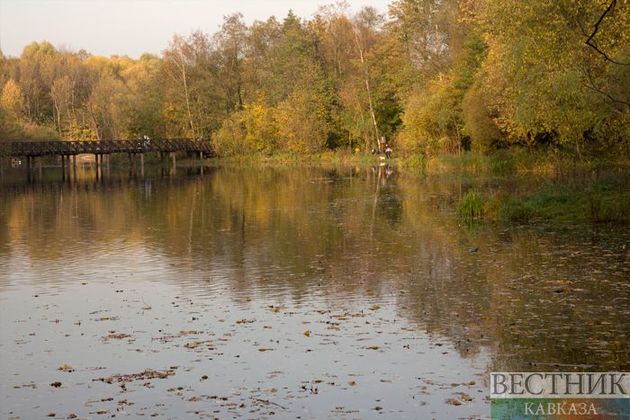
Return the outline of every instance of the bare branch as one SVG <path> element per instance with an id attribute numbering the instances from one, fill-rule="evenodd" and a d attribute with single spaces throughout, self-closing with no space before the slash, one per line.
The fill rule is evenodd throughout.
<path id="1" fill-rule="evenodd" d="M 592 77 L 592 76 L 588 70 L 584 71 L 589 83 L 585 85 L 590 89 L 608 98 L 611 102 L 629 107 L 630 107 L 630 102 L 617 98 L 613 96 L 609 93 L 598 87 Z"/>
<path id="2" fill-rule="evenodd" d="M 595 24 L 593 31 L 587 39 L 585 43 L 596 51 L 603 56 L 606 60 L 611 62 L 615 64 L 622 65 L 630 66 L 630 63 L 620 62 L 610 57 L 603 51 L 599 48 L 595 42 L 594 38 L 598 31 L 600 26 L 605 18 L 608 14 L 613 12 L 617 2 L 617 0 L 611 0 L 611 2 Z"/>

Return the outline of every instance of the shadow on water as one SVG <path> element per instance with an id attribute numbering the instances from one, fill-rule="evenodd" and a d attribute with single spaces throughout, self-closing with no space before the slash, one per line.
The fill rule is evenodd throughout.
<path id="1" fill-rule="evenodd" d="M 30 184 L 6 181 L 0 188 L 0 269 L 7 274 L 0 277 L 0 296 L 22 296 L 19 291 L 75 290 L 82 281 L 123 289 L 148 282 L 161 291 L 167 307 L 180 297 L 206 301 L 192 317 L 215 316 L 207 329 L 233 314 L 246 318 L 273 316 L 275 308 L 292 308 L 300 322 L 292 326 L 304 340 L 303 331 L 324 326 L 332 334 L 353 316 L 361 317 L 361 326 L 343 331 L 348 337 L 336 339 L 342 362 L 352 365 L 362 339 L 389 333 L 396 337 L 367 348 L 388 348 L 388 362 L 375 366 L 387 371 L 393 359 L 404 363 L 411 338 L 427 339 L 427 347 L 408 360 L 420 371 L 453 370 L 483 375 L 490 370 L 629 370 L 630 356 L 628 346 L 630 308 L 628 230 L 605 226 L 461 226 L 453 207 L 468 181 L 458 178 L 420 179 L 400 174 L 390 167 L 358 168 L 218 168 L 199 173 L 178 168 L 178 176 L 151 174 L 142 179 L 121 174 L 63 182 L 54 177 Z M 245 338 L 244 343 L 257 342 L 302 361 L 304 348 L 263 342 L 260 329 Z M 138 323 L 155 336 L 159 325 L 144 326 L 138 315 L 118 309 L 128 317 L 119 330 Z M 175 331 L 191 329 L 176 312 L 161 322 L 176 325 Z M 483 398 L 477 397 L 478 404 L 454 413 L 483 414 Z M 288 332 L 286 324 L 268 318 L 269 331 Z M 430 407 L 443 405 L 446 397 L 435 389 L 440 398 L 427 400 Z M 411 394 L 418 391 L 413 378 L 401 380 Z M 359 394 L 355 404 L 364 408 L 375 404 Z M 328 372 L 333 362 L 320 355 L 319 366 Z M 152 294 L 144 292 L 136 297 L 138 308 Z M 497 188 L 497 181 L 479 182 L 479 188 Z M 97 300 L 93 308 L 85 305 L 86 314 L 107 305 Z M 342 320 L 329 318 L 339 308 L 346 312 Z M 242 357 L 241 363 L 254 363 L 259 354 Z M 3 342 L 2 353 L 15 350 L 15 344 Z M 292 396 L 287 394 L 280 405 L 289 406 Z M 395 403 L 409 411 L 406 400 Z"/>

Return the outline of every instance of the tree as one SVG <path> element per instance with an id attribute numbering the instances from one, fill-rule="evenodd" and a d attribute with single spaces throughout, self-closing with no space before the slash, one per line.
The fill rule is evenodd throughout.
<path id="1" fill-rule="evenodd" d="M 45 123 L 53 121 L 52 101 L 49 94 L 52 83 L 55 78 L 55 65 L 58 58 L 58 53 L 54 47 L 48 42 L 33 42 L 24 48 L 19 61 L 20 83 L 24 94 L 26 115 L 30 121 L 40 123 Z"/>
<path id="2" fill-rule="evenodd" d="M 327 138 L 327 127 L 323 118 L 324 110 L 322 105 L 314 93 L 307 90 L 296 90 L 289 97 L 279 104 L 276 117 L 279 136 L 285 150 L 299 154 L 304 154 L 320 152 L 326 144 Z"/>
<path id="3" fill-rule="evenodd" d="M 13 79 L 9 79 L 4 85 L 0 99 L 0 105 L 5 112 L 8 118 L 12 118 L 19 123 L 22 119 L 24 108 L 24 99 L 22 93 L 22 91 L 17 83 Z"/>
<path id="4" fill-rule="evenodd" d="M 382 23 L 382 16 L 379 15 L 374 8 L 366 7 L 359 12 L 355 17 L 353 30 L 354 34 L 354 39 L 360 60 L 366 92 L 369 112 L 371 119 L 374 132 L 374 144 L 381 151 L 381 144 L 379 141 L 380 136 L 374 108 L 373 96 L 370 84 L 370 71 L 366 55 L 368 49 L 374 44 L 374 36 L 378 26 Z M 369 147 L 366 143 L 366 149 Z"/>
<path id="5" fill-rule="evenodd" d="M 72 102 L 73 90 L 74 88 L 73 83 L 68 75 L 64 75 L 54 81 L 51 87 L 51 95 L 53 103 L 53 108 L 57 132 L 62 136 L 64 129 L 62 125 L 62 116 L 69 119 L 72 117 L 69 115 L 70 105 Z"/>
<path id="6" fill-rule="evenodd" d="M 214 37 L 215 50 L 215 58 L 218 71 L 219 83 L 223 90 L 225 101 L 225 110 L 227 114 L 235 110 L 242 110 L 244 105 L 243 92 L 243 62 L 245 57 L 245 53 L 247 36 L 247 28 L 243 21 L 243 15 L 239 13 L 224 17 L 224 20 L 220 31 L 216 33 Z"/>
<path id="7" fill-rule="evenodd" d="M 197 131 L 195 122 L 193 118 L 191 103 L 191 96 L 189 86 L 189 75 L 191 68 L 195 63 L 195 53 L 193 44 L 196 38 L 205 38 L 204 34 L 198 33 L 191 36 L 191 40 L 187 40 L 180 36 L 176 35 L 172 39 L 168 49 L 164 51 L 163 55 L 164 59 L 164 69 L 171 79 L 180 85 L 183 96 L 187 121 L 185 133 L 193 137 L 197 137 Z"/>
<path id="8" fill-rule="evenodd" d="M 582 149 L 596 138 L 610 138 L 622 141 L 624 115 L 629 112 L 627 90 L 620 84 L 629 80 L 630 67 L 617 64 L 603 58 L 599 52 L 587 44 L 594 39 L 588 35 L 601 16 L 604 9 L 596 3 L 580 0 L 550 3 L 540 0 L 524 3 L 513 1 L 498 3 L 483 1 L 478 12 L 478 19 L 487 34 L 489 53 L 481 72 L 481 82 L 489 94 L 490 110 L 500 128 L 514 141 L 530 143 L 542 138 L 549 139 L 561 146 L 572 148 L 578 155 L 582 155 Z M 626 29 L 630 23 L 630 5 L 625 2 L 619 4 L 616 14 L 596 36 L 598 46 L 607 50 L 607 54 L 621 62 L 628 56 L 630 36 Z"/>

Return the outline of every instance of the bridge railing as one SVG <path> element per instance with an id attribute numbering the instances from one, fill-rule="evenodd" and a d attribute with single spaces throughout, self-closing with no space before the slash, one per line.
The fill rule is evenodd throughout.
<path id="1" fill-rule="evenodd" d="M 15 157 L 92 154 L 131 153 L 162 152 L 202 152 L 207 155 L 213 155 L 212 147 L 208 141 L 187 139 L 149 139 L 127 140 L 104 140 L 82 141 L 18 141 L 4 142 L 0 140 L 0 155 Z"/>

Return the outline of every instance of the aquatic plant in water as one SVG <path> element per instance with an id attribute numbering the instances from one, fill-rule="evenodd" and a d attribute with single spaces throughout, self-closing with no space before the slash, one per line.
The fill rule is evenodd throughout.
<path id="1" fill-rule="evenodd" d="M 459 204 L 458 209 L 458 213 L 465 221 L 481 219 L 483 216 L 483 199 L 482 195 L 478 192 L 474 190 L 470 190 L 464 195 Z"/>

